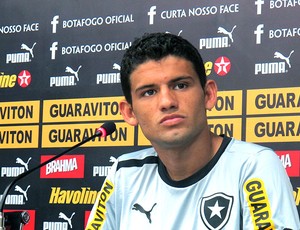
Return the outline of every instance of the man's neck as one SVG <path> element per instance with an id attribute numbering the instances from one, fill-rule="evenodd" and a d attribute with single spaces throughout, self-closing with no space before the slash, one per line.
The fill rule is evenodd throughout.
<path id="1" fill-rule="evenodd" d="M 156 150 L 160 159 L 165 166 L 168 173 L 171 179 L 175 181 L 179 181 L 188 178 L 201 169 L 212 159 L 218 150 L 222 142 L 223 138 L 214 134 L 210 133 L 206 139 L 190 145 L 190 146 L 183 148 L 166 149 L 162 149 L 156 148 Z"/>

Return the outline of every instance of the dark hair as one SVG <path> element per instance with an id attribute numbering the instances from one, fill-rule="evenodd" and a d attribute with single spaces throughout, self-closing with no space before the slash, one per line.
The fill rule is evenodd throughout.
<path id="1" fill-rule="evenodd" d="M 123 57 L 121 64 L 121 69 L 120 73 L 122 89 L 126 100 L 131 104 L 132 102 L 131 90 L 130 77 L 131 74 L 139 65 L 144 63 L 149 60 L 153 60 L 158 61 L 167 56 L 171 55 L 183 58 L 191 62 L 197 74 L 198 74 L 201 85 L 204 89 L 206 82 L 206 77 L 205 70 L 202 58 L 198 51 L 190 42 L 183 38 L 169 33 L 153 33 L 149 34 L 146 34 L 140 38 L 136 39 L 132 44 L 126 51 Z"/>

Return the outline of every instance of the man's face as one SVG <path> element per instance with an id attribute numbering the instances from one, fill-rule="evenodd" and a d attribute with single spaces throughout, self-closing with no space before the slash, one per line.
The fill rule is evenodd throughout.
<path id="1" fill-rule="evenodd" d="M 169 148 L 187 145 L 201 137 L 202 131 L 207 128 L 206 110 L 211 105 L 207 105 L 206 93 L 202 89 L 198 76 L 195 71 L 191 62 L 179 57 L 172 56 L 168 56 L 160 61 L 148 61 L 138 66 L 131 74 L 131 85 L 132 105 L 127 104 L 131 114 L 129 115 L 130 119 L 124 119 L 129 123 L 133 125 L 139 124 L 144 134 L 150 141 L 154 147 Z"/>

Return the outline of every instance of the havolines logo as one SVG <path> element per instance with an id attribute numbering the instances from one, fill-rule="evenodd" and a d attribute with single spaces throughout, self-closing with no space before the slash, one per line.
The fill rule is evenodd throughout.
<path id="1" fill-rule="evenodd" d="M 0 88 L 11 88 L 15 86 L 17 81 L 17 75 L 15 74 L 5 74 L 4 72 L 0 72 Z"/>
<path id="2" fill-rule="evenodd" d="M 30 72 L 27 70 L 22 70 L 18 75 L 14 74 L 5 74 L 4 72 L 0 72 L 0 88 L 11 88 L 15 87 L 16 83 L 22 88 L 25 88 L 29 86 L 32 78 Z"/>
<path id="3" fill-rule="evenodd" d="M 299 177 L 300 175 L 300 150 L 288 150 L 284 151 L 276 151 L 276 153 L 279 157 L 289 177 Z"/>
<path id="4" fill-rule="evenodd" d="M 66 190 L 60 187 L 51 187 L 51 193 L 49 199 L 49 204 L 71 204 L 75 205 L 84 204 L 94 204 L 97 197 L 100 197 L 100 199 L 104 199 L 102 198 L 107 195 L 106 192 L 110 192 L 110 191 L 106 189 L 111 189 L 106 186 L 105 185 L 105 189 L 104 193 L 96 190 L 91 190 L 91 188 L 89 187 L 83 187 L 82 186 L 80 190 Z"/>
<path id="5" fill-rule="evenodd" d="M 85 156 L 83 155 L 65 155 L 53 161 L 52 161 L 41 168 L 40 173 L 40 178 L 84 178 L 84 168 Z M 48 160 L 54 156 L 47 155 L 47 156 L 43 155 L 45 156 L 41 156 L 41 163 L 42 163 Z"/>

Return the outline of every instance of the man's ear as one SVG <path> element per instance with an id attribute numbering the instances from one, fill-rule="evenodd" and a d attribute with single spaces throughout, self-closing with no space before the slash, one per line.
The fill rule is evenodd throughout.
<path id="1" fill-rule="evenodd" d="M 120 106 L 120 110 L 123 117 L 126 122 L 131 125 L 134 126 L 138 125 L 138 122 L 133 111 L 132 107 L 133 106 L 126 101 L 127 100 L 122 100 L 119 105 Z"/>
<path id="2" fill-rule="evenodd" d="M 205 107 L 207 110 L 211 110 L 215 105 L 217 100 L 217 93 L 218 89 L 215 81 L 213 80 L 207 80 L 205 87 Z"/>

